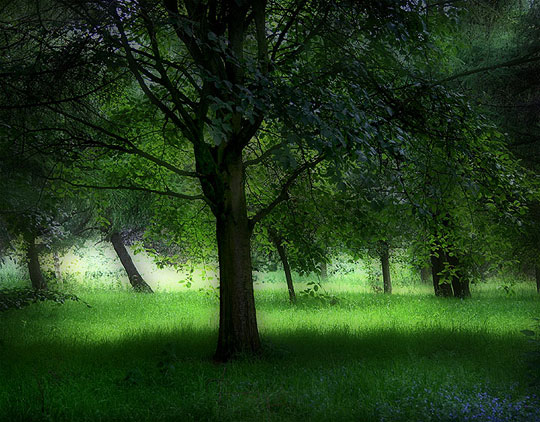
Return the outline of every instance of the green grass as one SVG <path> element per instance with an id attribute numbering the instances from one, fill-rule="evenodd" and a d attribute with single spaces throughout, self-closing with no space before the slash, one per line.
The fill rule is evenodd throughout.
<path id="1" fill-rule="evenodd" d="M 11 421 L 72 420 L 82 421 L 179 420 L 229 421 L 368 420 L 442 420 L 432 411 L 467 398 L 478 401 L 506 400 L 507 407 L 520 401 L 537 403 L 523 397 L 530 394 L 524 355 L 530 344 L 520 330 L 533 327 L 533 317 L 540 316 L 540 301 L 530 284 L 517 284 L 511 296 L 491 285 L 474 286 L 472 299 L 464 301 L 434 298 L 428 286 L 398 287 L 392 297 L 374 293 L 351 282 L 335 279 L 325 284 L 328 291 L 340 300 L 334 305 L 303 297 L 297 306 L 289 305 L 283 283 L 258 284 L 256 295 L 260 331 L 266 350 L 261 358 L 235 361 L 222 366 L 211 361 L 217 334 L 217 300 L 213 295 L 195 291 L 163 292 L 147 295 L 121 291 L 80 290 L 76 293 L 93 307 L 74 302 L 64 304 L 42 303 L 0 314 L 0 418 Z M 452 404 L 445 420 L 465 420 L 463 415 L 452 419 Z"/>

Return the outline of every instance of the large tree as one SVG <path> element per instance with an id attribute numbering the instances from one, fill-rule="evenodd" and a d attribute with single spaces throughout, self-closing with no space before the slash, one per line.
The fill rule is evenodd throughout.
<path id="1" fill-rule="evenodd" d="M 423 138 L 406 136 L 411 129 L 428 129 L 439 121 L 424 117 L 442 112 L 441 119 L 453 118 L 452 107 L 437 107 L 437 102 L 453 102 L 453 96 L 432 84 L 424 58 L 428 53 L 427 7 L 421 2 L 347 2 L 295 0 L 122 1 L 40 0 L 2 10 L 4 81 L 12 94 L 2 106 L 9 109 L 34 108 L 33 119 L 24 126 L 35 147 L 44 152 L 68 152 L 63 165 L 75 165 L 84 170 L 79 178 L 66 178 L 60 165 L 54 176 L 78 188 L 142 190 L 181 200 L 203 200 L 214 216 L 220 274 L 220 320 L 216 359 L 225 360 L 239 353 L 256 354 L 260 349 L 252 282 L 250 241 L 254 226 L 288 197 L 288 191 L 300 174 L 326 159 L 335 163 L 330 177 L 339 178 L 341 158 L 348 151 L 361 162 L 373 160 L 384 154 L 398 157 L 400 162 L 408 158 L 405 150 Z M 284 170 L 258 207 L 246 202 L 246 179 L 254 168 L 268 160 L 282 161 Z M 91 176 L 121 157 L 130 164 L 118 169 L 118 176 L 107 180 Z M 46 131 L 55 133 L 54 141 L 40 134 Z M 261 141 L 260 134 L 267 131 L 273 134 Z M 454 8 L 440 8 L 441 17 Z"/>

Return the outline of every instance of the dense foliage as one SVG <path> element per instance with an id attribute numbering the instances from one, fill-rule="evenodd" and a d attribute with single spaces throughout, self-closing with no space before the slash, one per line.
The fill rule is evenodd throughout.
<path id="1" fill-rule="evenodd" d="M 391 293 L 390 264 L 394 251 L 414 251 L 408 260 L 420 268 L 431 267 L 434 293 L 439 296 L 470 297 L 470 283 L 503 266 L 535 265 L 540 290 L 538 259 L 538 187 L 535 182 L 536 166 L 518 161 L 519 126 L 532 126 L 523 139 L 537 143 L 537 83 L 531 80 L 539 61 L 537 2 L 461 2 L 391 1 L 371 2 L 282 0 L 179 1 L 37 0 L 7 3 L 0 11 L 1 57 L 0 146 L 3 181 L 0 192 L 6 199 L 0 210 L 3 239 L 18 239 L 34 288 L 46 288 L 39 260 L 45 246 L 55 254 L 75 241 L 73 237 L 96 236 L 111 242 L 134 290 L 152 292 L 128 253 L 126 245 L 151 253 L 162 266 L 172 264 L 180 268 L 213 265 L 219 268 L 220 322 L 216 359 L 261 353 L 253 289 L 253 267 L 275 266 L 279 260 L 286 274 L 290 302 L 296 302 L 292 270 L 302 274 L 316 271 L 324 280 L 329 262 L 339 255 L 380 259 L 385 293 Z M 492 105 L 508 111 L 494 114 Z"/>

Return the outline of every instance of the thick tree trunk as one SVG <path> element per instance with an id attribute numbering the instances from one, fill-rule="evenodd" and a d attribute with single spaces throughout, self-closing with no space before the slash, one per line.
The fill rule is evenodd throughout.
<path id="1" fill-rule="evenodd" d="M 454 297 L 461 298 L 466 298 L 471 296 L 469 284 L 469 280 L 465 277 L 460 269 L 460 265 L 459 258 L 455 256 L 448 256 L 448 262 L 450 266 L 454 271 L 451 282 L 453 291 Z"/>
<path id="2" fill-rule="evenodd" d="M 427 284 L 428 283 L 430 282 L 431 273 L 432 271 L 431 267 L 426 267 L 428 266 L 421 268 L 420 272 L 421 280 L 422 282 Z"/>
<path id="3" fill-rule="evenodd" d="M 54 252 L 53 256 L 54 262 L 55 277 L 58 283 L 62 285 L 63 281 L 61 269 L 60 258 L 57 252 Z"/>
<path id="4" fill-rule="evenodd" d="M 47 284 L 43 276 L 40 266 L 39 259 L 39 255 L 38 248 L 35 242 L 35 237 L 36 236 L 32 235 L 27 238 L 28 244 L 27 255 L 27 259 L 29 274 L 31 282 L 33 289 L 40 290 L 47 289 Z"/>
<path id="5" fill-rule="evenodd" d="M 454 297 L 459 298 L 464 298 L 471 297 L 469 282 L 467 279 L 461 277 L 461 276 L 457 275 L 452 277 L 452 286 Z"/>
<path id="6" fill-rule="evenodd" d="M 390 272 L 389 256 L 389 252 L 388 247 L 384 246 L 382 252 L 380 255 L 382 269 L 383 281 L 383 285 L 384 293 L 391 294 L 392 292 L 392 286 Z"/>
<path id="7" fill-rule="evenodd" d="M 285 248 L 282 243 L 282 241 L 277 234 L 271 234 L 273 242 L 276 248 L 283 266 L 284 271 L 289 295 L 289 299 L 292 304 L 296 303 L 296 297 L 292 277 L 290 267 L 286 253 Z"/>
<path id="8" fill-rule="evenodd" d="M 441 274 L 445 267 L 444 263 L 446 261 L 444 252 L 440 248 L 433 251 L 431 257 L 432 270 L 432 274 L 434 290 L 436 296 L 447 297 L 451 297 L 453 294 L 452 287 L 449 283 L 445 282 L 441 282 Z M 434 255 L 437 254 L 438 256 Z"/>
<path id="9" fill-rule="evenodd" d="M 221 174 L 224 192 L 220 202 L 217 207 L 216 220 L 216 229 L 220 277 L 220 309 L 218 342 L 215 357 L 217 361 L 224 361 L 239 355 L 254 355 L 260 351 L 261 345 L 257 325 L 255 303 L 253 291 L 251 251 L 250 239 L 252 230 L 247 213 L 241 154 L 229 154 L 225 163 L 225 171 Z"/>
<path id="10" fill-rule="evenodd" d="M 540 265 L 535 265 L 534 268 L 535 275 L 536 281 L 536 292 L 540 294 Z"/>
<path id="11" fill-rule="evenodd" d="M 113 232 L 111 235 L 110 240 L 128 276 L 128 279 L 135 291 L 151 293 L 153 292 L 151 288 L 144 280 L 138 271 L 122 240 L 121 235 L 117 232 Z"/>

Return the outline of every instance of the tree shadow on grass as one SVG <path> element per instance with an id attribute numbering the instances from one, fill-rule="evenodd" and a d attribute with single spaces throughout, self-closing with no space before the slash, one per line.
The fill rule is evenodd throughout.
<path id="1" fill-rule="evenodd" d="M 392 328 L 351 331 L 346 326 L 322 330 L 304 328 L 281 332 L 261 332 L 264 347 L 262 355 L 254 360 L 279 360 L 283 364 L 289 359 L 325 363 L 332 359 L 347 360 L 394 360 L 401 357 L 415 357 L 442 359 L 445 355 L 452 359 L 468 359 L 483 362 L 488 358 L 516 357 L 527 348 L 527 339 L 520 332 L 510 335 L 492 334 L 486 331 L 475 331 L 427 328 L 397 329 Z M 204 361 L 211 360 L 218 331 L 208 328 L 185 327 L 177 330 L 148 329 L 126 334 L 116 339 L 104 340 L 88 338 L 82 332 L 80 338 L 55 336 L 33 340 L 31 336 L 23 339 L 4 337 L 0 352 L 0 357 L 5 364 L 38 359 L 62 360 L 67 357 L 85 362 L 127 363 L 158 356 L 165 350 L 172 350 L 178 360 Z"/>
<path id="2" fill-rule="evenodd" d="M 13 420 L 159 420 L 278 420 L 324 420 L 323 416 L 333 415 L 334 420 L 346 420 L 356 414 L 356 420 L 371 420 L 360 412 L 371 415 L 373 408 L 358 401 L 359 394 L 374 395 L 379 400 L 379 388 L 395 388 L 386 397 L 399 396 L 404 385 L 413 380 L 412 376 L 435 379 L 460 373 L 462 378 L 473 377 L 467 372 L 474 368 L 485 375 L 511 366 L 514 376 L 518 376 L 514 361 L 527 344 L 520 334 L 504 336 L 481 332 L 415 328 L 409 331 L 397 329 L 374 329 L 351 332 L 345 328 L 335 328 L 324 331 L 315 328 L 262 333 L 265 349 L 261 357 L 234 361 L 224 365 L 214 364 L 211 359 L 217 333 L 211 328 L 186 327 L 178 330 L 143 330 L 112 340 L 88 339 L 82 332 L 80 337 L 53 336 L 34 340 L 31 336 L 6 338 L 0 350 L 0 375 L 8 375 L 0 389 L 0 400 L 9 398 L 8 413 Z"/>

